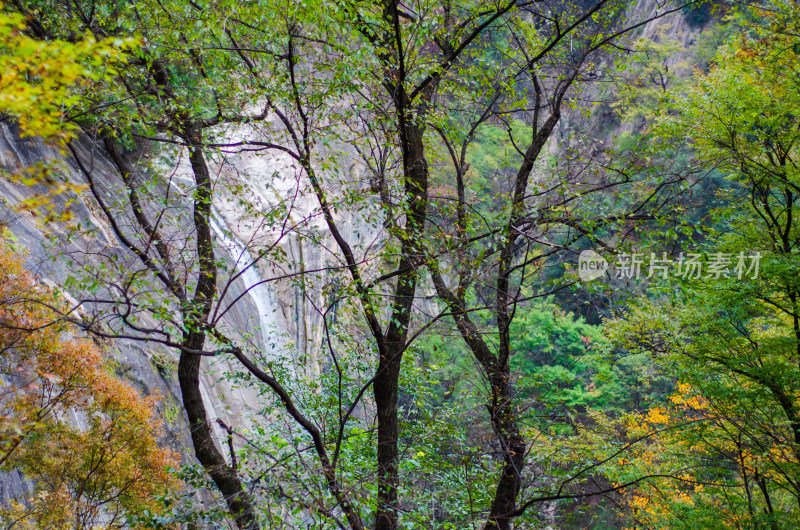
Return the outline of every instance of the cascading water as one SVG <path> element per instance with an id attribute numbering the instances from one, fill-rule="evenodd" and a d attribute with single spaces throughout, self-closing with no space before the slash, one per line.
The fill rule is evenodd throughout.
<path id="1" fill-rule="evenodd" d="M 234 267 L 231 276 L 237 274 L 247 294 L 253 302 L 258 313 L 256 326 L 260 327 L 264 353 L 268 359 L 281 359 L 288 350 L 278 331 L 277 318 L 278 305 L 276 295 L 268 284 L 264 283 L 255 265 L 251 254 L 246 247 L 228 227 L 223 216 L 213 207 L 210 223 L 217 244 L 227 252 Z M 200 388 L 214 436 L 217 442 L 224 445 L 227 435 L 218 424 L 218 418 L 225 419 L 230 425 L 232 413 L 240 424 L 252 411 L 251 407 L 258 401 L 258 395 L 243 385 L 228 385 L 224 374 L 237 371 L 233 364 L 222 358 L 212 358 L 206 366 L 208 371 L 200 380 Z M 184 196 L 191 196 L 190 190 L 194 185 L 193 179 L 176 171 L 168 185 L 175 191 Z M 219 398 L 220 393 L 226 396 L 223 400 Z"/>
<path id="2" fill-rule="evenodd" d="M 257 308 L 258 314 L 258 325 L 261 331 L 264 353 L 272 351 L 273 357 L 277 357 L 283 347 L 276 320 L 278 307 L 275 295 L 259 274 L 252 257 L 245 245 L 227 227 L 223 217 L 216 209 L 212 207 L 211 227 L 219 242 L 225 247 L 234 263 L 236 272 L 243 283 L 246 291 Z M 190 186 L 194 186 L 194 181 L 178 172 L 173 175 L 174 179 Z M 175 186 L 175 181 L 170 181 L 170 185 L 178 189 L 181 194 L 187 194 L 181 186 Z"/>
<path id="3" fill-rule="evenodd" d="M 219 240 L 227 250 L 235 264 L 235 270 L 244 284 L 246 291 L 256 306 L 258 313 L 258 319 L 262 335 L 263 345 L 265 352 L 272 350 L 278 353 L 282 348 L 276 318 L 278 307 L 275 296 L 259 274 L 250 253 L 242 242 L 233 234 L 223 228 L 222 217 L 214 209 L 211 221 L 211 227 Z"/>

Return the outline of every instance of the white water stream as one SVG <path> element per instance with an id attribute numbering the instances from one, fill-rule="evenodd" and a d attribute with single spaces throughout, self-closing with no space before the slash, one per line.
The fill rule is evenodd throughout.
<path id="1" fill-rule="evenodd" d="M 261 277 L 250 253 L 246 247 L 230 229 L 228 229 L 223 217 L 216 209 L 212 207 L 211 227 L 218 240 L 226 249 L 234 263 L 236 273 L 243 283 L 245 290 L 255 305 L 258 313 L 258 327 L 260 327 L 264 352 L 273 351 L 271 357 L 276 358 L 284 347 L 276 320 L 278 305 L 275 294 Z M 194 187 L 194 180 L 176 172 L 173 178 Z M 185 196 L 188 192 L 180 186 L 175 186 Z M 169 182 L 174 186 L 174 182 Z"/>
<path id="2" fill-rule="evenodd" d="M 224 245 L 235 264 L 235 270 L 244 284 L 246 291 L 256 306 L 258 313 L 258 320 L 261 331 L 264 351 L 274 350 L 274 354 L 283 350 L 276 320 L 278 306 L 275 294 L 264 281 L 259 274 L 251 254 L 245 246 L 235 235 L 225 228 L 220 214 L 214 210 L 211 222 L 211 226 L 219 241 Z"/>

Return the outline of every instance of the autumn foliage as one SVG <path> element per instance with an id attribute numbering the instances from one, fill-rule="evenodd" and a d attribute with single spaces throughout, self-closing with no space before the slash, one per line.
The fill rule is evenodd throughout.
<path id="1" fill-rule="evenodd" d="M 23 268 L 20 256 L 6 240 L 0 243 L 0 375 L 2 382 L 0 389 L 0 464 L 4 470 L 18 469 L 36 485 L 28 498 L 18 500 L 0 514 L 5 523 L 15 523 L 14 528 L 84 528 L 98 526 L 109 528 L 130 527 L 138 514 L 158 512 L 157 496 L 176 486 L 167 469 L 176 463 L 175 454 L 157 445 L 160 423 L 154 414 L 154 397 L 144 397 L 129 385 L 113 377 L 111 364 L 93 342 L 77 337 L 67 324 L 53 322 L 52 308 L 59 303 L 56 293 L 37 284 Z"/>
<path id="2" fill-rule="evenodd" d="M 69 140 L 77 129 L 74 124 L 67 121 L 65 115 L 80 99 L 79 87 L 102 79 L 114 71 L 113 66 L 119 61 L 123 51 L 130 49 L 134 42 L 130 39 L 108 39 L 98 42 L 91 36 L 71 42 L 64 40 L 49 42 L 32 38 L 26 32 L 27 23 L 24 16 L 17 13 L 0 12 L 0 71 L 4 72 L 0 79 L 0 111 L 16 118 L 24 134 L 39 137 L 59 143 Z"/>

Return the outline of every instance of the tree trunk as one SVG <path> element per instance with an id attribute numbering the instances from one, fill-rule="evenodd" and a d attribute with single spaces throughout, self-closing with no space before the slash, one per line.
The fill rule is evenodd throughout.
<path id="1" fill-rule="evenodd" d="M 504 457 L 504 462 L 502 471 L 491 508 L 490 515 L 484 527 L 485 530 L 510 530 L 517 499 L 522 483 L 521 475 L 524 465 L 524 458 L 526 445 L 514 417 L 512 401 L 510 393 L 510 372 L 507 364 L 492 374 L 491 381 L 493 395 L 490 410 L 493 428 L 502 446 Z"/>
<path id="2" fill-rule="evenodd" d="M 234 469 L 229 466 L 215 444 L 201 395 L 199 377 L 202 356 L 184 353 L 180 357 L 178 375 L 184 406 L 189 419 L 191 436 L 196 456 L 223 495 L 229 510 L 234 517 L 238 528 L 244 530 L 257 530 L 259 526 L 252 509 L 251 501 Z M 187 346 L 196 350 L 202 349 L 204 336 L 187 340 Z"/>
<path id="3" fill-rule="evenodd" d="M 199 380 L 201 356 L 183 352 L 179 362 L 178 375 L 184 404 L 189 420 L 192 439 L 196 455 L 223 495 L 239 529 L 256 530 L 259 526 L 252 508 L 252 501 L 244 489 L 235 469 L 229 466 L 214 442 L 200 390 Z M 212 191 L 210 173 L 201 148 L 201 131 L 191 128 L 186 135 L 190 145 L 190 160 L 196 183 L 193 218 L 196 234 L 199 269 L 197 284 L 192 302 L 183 312 L 184 324 L 188 330 L 184 336 L 183 345 L 190 351 L 202 351 L 205 341 L 205 323 L 211 310 L 215 294 L 217 272 L 210 224 Z"/>
<path id="4" fill-rule="evenodd" d="M 383 369 L 382 375 L 376 378 L 373 384 L 373 391 L 376 402 L 378 427 L 377 431 L 378 493 L 378 502 L 375 526 L 376 530 L 393 530 L 397 528 L 397 512 L 398 496 L 397 491 L 399 482 L 398 471 L 398 459 L 399 455 L 398 442 L 399 438 L 398 421 L 398 389 L 400 363 L 390 358 L 379 363 L 379 370 Z M 393 351 L 392 356 L 400 357 Z"/>
<path id="5" fill-rule="evenodd" d="M 421 262 L 422 254 L 421 245 L 427 209 L 428 177 L 428 167 L 424 152 L 423 131 L 416 123 L 403 122 L 403 154 L 405 183 L 404 192 L 410 207 L 407 215 L 398 270 L 408 270 L 399 276 L 395 290 L 391 322 L 387 331 L 378 369 L 378 374 L 373 384 L 373 391 L 377 406 L 378 432 L 378 505 L 376 511 L 376 530 L 396 530 L 398 526 L 397 512 L 398 504 L 398 466 L 399 448 L 398 411 L 399 377 L 403 352 L 405 348 L 418 277 L 416 268 Z"/>

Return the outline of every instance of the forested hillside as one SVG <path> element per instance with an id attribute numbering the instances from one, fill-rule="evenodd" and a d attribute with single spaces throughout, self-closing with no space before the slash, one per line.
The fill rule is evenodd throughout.
<path id="1" fill-rule="evenodd" d="M 800 6 L 792 0 L 754 2 L 627 0 L 252 0 L 4 0 L 0 13 L 0 525 L 13 529 L 336 529 L 796 528 L 800 512 L 800 199 Z"/>

